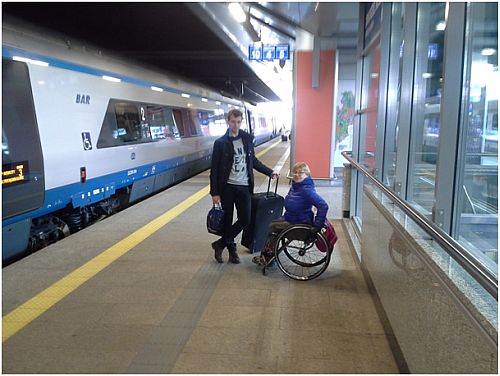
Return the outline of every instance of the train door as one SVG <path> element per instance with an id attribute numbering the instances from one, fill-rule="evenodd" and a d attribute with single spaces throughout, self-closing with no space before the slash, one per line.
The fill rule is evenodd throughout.
<path id="1" fill-rule="evenodd" d="M 21 62 L 2 60 L 2 220 L 33 211 L 41 207 L 44 201 L 44 169 L 43 158 L 27 65 Z M 2 234 L 2 257 L 3 263 L 28 247 L 31 224 L 31 218 L 25 219 L 7 224 L 3 221 Z"/>
<path id="2" fill-rule="evenodd" d="M 44 168 L 42 152 L 27 65 L 22 62 L 3 60 L 2 65 L 2 194 L 2 218 L 5 219 L 40 208 L 44 200 Z"/>

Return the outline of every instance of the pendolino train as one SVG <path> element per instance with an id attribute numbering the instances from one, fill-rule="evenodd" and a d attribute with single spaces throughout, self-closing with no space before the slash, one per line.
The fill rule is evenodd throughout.
<path id="1" fill-rule="evenodd" d="M 257 107 L 226 97 L 183 79 L 137 66 L 78 45 L 15 20 L 3 19 L 2 74 L 2 259 L 4 265 L 43 246 L 82 228 L 87 224 L 208 168 L 214 140 L 226 131 L 225 113 L 232 108 L 240 108 L 246 116 L 242 128 L 254 133 L 257 145 L 276 136 L 276 120 L 259 112 Z"/>

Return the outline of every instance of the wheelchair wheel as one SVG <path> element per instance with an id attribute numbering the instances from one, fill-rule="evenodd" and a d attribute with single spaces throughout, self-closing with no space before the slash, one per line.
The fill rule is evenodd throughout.
<path id="1" fill-rule="evenodd" d="M 331 251 L 323 252 L 316 246 L 317 242 L 322 242 L 325 250 L 330 248 L 324 236 L 319 232 L 315 238 L 310 240 L 310 231 L 312 227 L 308 225 L 295 225 L 283 231 L 278 237 L 276 242 L 275 255 L 276 260 L 281 271 L 290 278 L 297 280 L 310 280 L 315 278 L 322 274 L 327 268 L 329 264 L 331 256 Z"/>

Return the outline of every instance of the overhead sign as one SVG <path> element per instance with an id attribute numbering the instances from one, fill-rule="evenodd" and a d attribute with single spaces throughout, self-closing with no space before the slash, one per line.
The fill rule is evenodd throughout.
<path id="1" fill-rule="evenodd" d="M 249 59 L 252 60 L 262 60 L 263 50 L 262 44 L 257 46 L 250 46 L 249 49 Z"/>
<path id="2" fill-rule="evenodd" d="M 277 45 L 276 48 L 276 58 L 280 60 L 288 60 L 290 55 L 289 52 L 289 45 Z"/>
<path id="3" fill-rule="evenodd" d="M 260 61 L 267 60 L 265 61 L 284 60 L 288 60 L 290 57 L 290 49 L 289 45 L 268 45 L 257 44 L 249 46 L 249 60 L 255 60 Z"/>
<path id="4" fill-rule="evenodd" d="M 264 47 L 263 45 L 263 59 L 266 60 L 271 61 L 275 59 L 276 52 L 276 47 L 274 46 L 265 45 Z"/>

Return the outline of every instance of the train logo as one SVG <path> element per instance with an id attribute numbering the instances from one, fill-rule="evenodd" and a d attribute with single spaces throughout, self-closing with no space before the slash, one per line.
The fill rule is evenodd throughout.
<path id="1" fill-rule="evenodd" d="M 79 104 L 90 104 L 90 96 L 88 95 L 81 94 L 77 94 L 76 99 L 76 103 Z"/>

